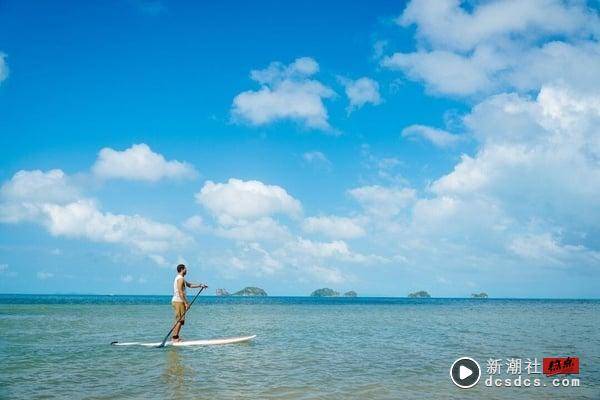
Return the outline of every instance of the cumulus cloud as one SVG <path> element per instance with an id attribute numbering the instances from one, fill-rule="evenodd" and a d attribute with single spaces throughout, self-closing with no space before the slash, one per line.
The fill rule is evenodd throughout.
<path id="1" fill-rule="evenodd" d="M 596 14 L 582 2 L 544 1 L 492 1 L 476 3 L 468 9 L 457 1 L 411 1 L 399 21 L 403 26 L 416 25 L 417 45 L 415 52 L 392 54 L 380 60 L 383 66 L 401 69 L 408 77 L 424 82 L 429 90 L 444 95 L 472 96 L 473 107 L 460 121 L 461 135 L 422 125 L 412 125 L 403 130 L 402 137 L 426 140 L 445 149 L 467 138 L 475 147 L 471 153 L 462 155 L 451 171 L 434 178 L 417 191 L 395 171 L 404 161 L 393 157 L 381 158 L 371 155 L 367 146 L 363 150 L 363 169 L 378 172 L 361 179 L 369 183 L 349 190 L 347 194 L 361 206 L 352 213 L 354 217 L 316 216 L 303 219 L 299 227 L 307 234 L 325 236 L 323 241 L 297 236 L 289 225 L 283 240 L 266 243 L 267 239 L 261 238 L 260 250 L 241 251 L 232 256 L 240 269 L 262 271 L 261 263 L 268 262 L 277 267 L 268 269 L 274 273 L 286 272 L 332 283 L 343 282 L 354 267 L 396 265 L 409 274 L 439 277 L 437 284 L 448 285 L 445 272 L 454 271 L 453 287 L 460 283 L 470 291 L 472 272 L 487 271 L 477 278 L 478 285 L 514 282 L 514 276 L 543 278 L 549 266 L 555 271 L 600 267 L 600 245 L 597 239 L 600 217 L 597 201 L 600 196 L 600 120 L 598 26 Z M 293 72 L 281 66 L 265 70 L 254 78 L 259 82 L 269 82 L 277 76 L 287 79 Z M 261 212 L 259 217 L 228 219 L 249 221 L 248 226 L 261 218 L 272 218 L 273 213 Z M 248 247 L 257 234 L 244 235 L 243 245 Z M 306 162 L 320 159 L 317 153 L 304 157 Z M 351 249 L 346 240 L 362 237 Z"/>
<path id="2" fill-rule="evenodd" d="M 409 3 L 401 16 L 397 19 L 397 23 L 402 26 L 417 25 L 417 39 L 436 47 L 442 47 L 459 51 L 466 51 L 474 49 L 482 42 L 504 40 L 508 35 L 531 41 L 550 35 L 563 36 L 575 36 L 585 37 L 590 34 L 598 35 L 600 31 L 595 24 L 598 18 L 586 8 L 583 2 L 575 1 L 541 0 L 516 0 L 502 1 L 496 0 L 483 2 L 474 6 L 471 12 L 467 11 L 458 0 L 414 0 Z"/>
<path id="3" fill-rule="evenodd" d="M 70 184 L 67 176 L 60 170 L 52 170 L 45 172 L 36 170 L 34 171 L 19 171 L 0 188 L 0 222 L 7 223 L 33 222 L 44 226 L 52 235 L 75 238 L 83 238 L 97 242 L 124 244 L 140 251 L 165 251 L 188 241 L 187 237 L 174 226 L 153 221 L 138 215 L 125 215 L 102 212 L 95 200 L 81 196 L 76 188 Z"/>
<path id="4" fill-rule="evenodd" d="M 414 80 L 423 80 L 433 92 L 463 96 L 483 91 L 491 90 L 494 84 L 492 79 L 486 74 L 486 70 L 477 63 L 477 59 L 469 58 L 446 51 L 434 51 L 428 52 L 420 51 L 413 53 L 396 53 L 382 60 L 382 65 L 388 68 L 402 71 L 410 78 Z"/>
<path id="5" fill-rule="evenodd" d="M 561 239 L 548 232 L 535 234 L 531 233 L 517 236 L 508 244 L 508 249 L 518 256 L 529 261 L 536 261 L 545 265 L 552 266 L 568 266 L 575 262 L 587 265 L 600 264 L 600 252 L 587 249 L 581 245 L 561 244 Z"/>
<path id="6" fill-rule="evenodd" d="M 225 254 L 212 258 L 210 262 L 222 268 L 221 272 L 228 277 L 236 276 L 241 273 L 250 275 L 261 276 L 265 274 L 285 274 L 305 281 L 307 276 L 316 281 L 332 283 L 346 281 L 351 275 L 347 272 L 342 270 L 341 266 L 378 264 L 390 262 L 386 258 L 370 254 L 366 255 L 351 250 L 347 243 L 341 240 L 335 240 L 327 242 L 315 241 L 292 235 L 288 232 L 282 233 L 283 240 L 269 241 L 259 237 L 258 241 L 244 240 L 236 242 L 236 246 L 225 251 Z"/>
<path id="7" fill-rule="evenodd" d="M 347 108 L 348 113 L 360 108 L 369 103 L 374 105 L 381 104 L 381 97 L 379 91 L 379 84 L 374 80 L 367 77 L 363 77 L 356 80 L 347 79 L 343 77 L 339 77 L 340 83 L 344 86 L 346 94 L 349 100 L 349 105 Z"/>
<path id="8" fill-rule="evenodd" d="M 600 21 L 596 12 L 586 7 L 584 1 L 530 0 L 492 1 L 476 4 L 471 11 L 467 11 L 458 0 L 412 0 L 397 21 L 401 27 L 416 26 L 417 50 L 411 53 L 398 52 L 380 59 L 382 66 L 403 71 L 410 79 L 423 81 L 429 90 L 435 93 L 459 96 L 467 96 L 498 92 L 508 88 L 524 91 L 537 90 L 545 83 L 566 80 L 582 89 L 592 86 L 597 89 L 599 85 L 594 72 L 600 68 Z"/>
<path id="9" fill-rule="evenodd" d="M 416 199 L 416 190 L 409 188 L 395 188 L 376 185 L 354 188 L 349 191 L 350 196 L 354 198 L 368 213 L 380 216 L 391 216 L 396 215 L 409 206 Z"/>
<path id="10" fill-rule="evenodd" d="M 398 252 L 411 264 L 438 263 L 456 256 L 463 263 L 472 263 L 481 268 L 501 265 L 506 268 L 541 267 L 582 268 L 600 266 L 600 247 L 595 238 L 600 222 L 597 200 L 600 196 L 600 134 L 600 96 L 562 86 L 544 86 L 536 98 L 515 94 L 495 95 L 476 105 L 463 121 L 468 133 L 479 142 L 475 155 L 463 155 L 452 171 L 432 182 L 427 197 L 416 197 L 407 204 L 407 212 L 380 218 L 372 212 L 369 237 L 381 243 L 399 243 Z M 384 205 L 390 196 L 370 196 L 373 209 L 389 209 Z"/>
<path id="11" fill-rule="evenodd" d="M 280 241 L 288 239 L 290 236 L 288 229 L 272 218 L 268 217 L 264 217 L 256 220 L 246 221 L 248 220 L 238 220 L 228 224 L 215 228 L 214 233 L 218 236 L 230 239 L 245 241 Z"/>
<path id="12" fill-rule="evenodd" d="M 16 223 L 24 220 L 33 219 L 39 215 L 41 205 L 46 204 L 66 204 L 79 198 L 79 192 L 69 181 L 69 179 L 63 171 L 56 169 L 45 172 L 38 170 L 28 171 L 22 170 L 17 172 L 10 181 L 4 183 L 0 189 L 0 195 L 2 199 L 0 203 L 0 222 Z"/>
<path id="13" fill-rule="evenodd" d="M 345 273 L 338 268 L 333 268 L 315 265 L 308 268 L 308 271 L 313 277 L 316 281 L 325 283 L 330 284 L 341 284 L 346 282 L 350 279 Z"/>
<path id="14" fill-rule="evenodd" d="M 240 93 L 234 98 L 231 112 L 234 118 L 243 122 L 259 126 L 282 120 L 292 120 L 312 129 L 331 130 L 328 120 L 328 114 L 323 101 L 336 95 L 334 91 L 311 77 L 318 72 L 319 66 L 314 59 L 307 57 L 302 57 L 287 65 L 277 62 L 272 63 L 264 70 L 253 70 L 250 75 L 251 79 L 262 85 L 259 90 L 251 90 Z"/>
<path id="15" fill-rule="evenodd" d="M 199 215 L 195 215 L 186 219 L 182 224 L 184 228 L 190 231 L 198 233 L 204 233 L 209 231 L 210 229 L 205 223 L 203 218 Z"/>
<path id="16" fill-rule="evenodd" d="M 301 203 L 290 195 L 282 187 L 274 185 L 268 185 L 256 180 L 245 181 L 232 178 L 225 183 L 215 183 L 211 181 L 206 181 L 203 187 L 196 195 L 196 200 L 216 217 L 221 224 L 230 224 L 238 220 L 248 220 L 266 217 L 276 214 L 286 214 L 294 217 L 301 213 Z"/>
<path id="17" fill-rule="evenodd" d="M 548 86 L 543 88 L 534 101 L 517 95 L 497 95 L 479 104 L 465 119 L 465 123 L 483 144 L 474 157 L 464 155 L 451 173 L 433 182 L 431 188 L 437 194 L 464 198 L 476 196 L 493 198 L 510 207 L 513 213 L 530 217 L 537 215 L 541 218 L 552 216 L 553 221 L 568 225 L 577 224 L 597 226 L 600 222 L 600 214 L 596 205 L 600 190 L 600 136 L 598 130 L 600 123 L 600 96 L 585 94 L 563 87 Z"/>
<path id="18" fill-rule="evenodd" d="M 318 264 L 323 261 L 328 260 L 329 262 L 338 261 L 361 264 L 378 263 L 383 263 L 389 260 L 375 255 L 366 255 L 352 251 L 346 242 L 342 240 L 335 240 L 328 242 L 315 241 L 297 236 L 296 239 L 288 242 L 282 247 L 277 249 L 274 253 L 292 265 L 304 265 Z"/>
<path id="19" fill-rule="evenodd" d="M 461 137 L 443 130 L 421 125 L 411 125 L 411 126 L 404 128 L 401 134 L 402 137 L 411 138 L 419 137 L 424 139 L 436 146 L 442 148 L 454 146 L 456 144 L 461 140 Z"/>
<path id="20" fill-rule="evenodd" d="M 305 219 L 302 225 L 303 230 L 308 233 L 316 234 L 320 234 L 333 239 L 351 239 L 360 237 L 365 235 L 365 231 L 358 219 L 345 217 L 333 216 L 322 216 L 318 217 L 310 217 Z"/>
<path id="21" fill-rule="evenodd" d="M 137 180 L 154 182 L 163 179 L 168 179 L 173 178 L 182 179 L 193 178 L 197 176 L 197 172 L 190 164 L 174 160 L 168 161 L 160 154 L 153 152 L 148 145 L 143 143 L 139 144 L 135 144 L 126 150 L 120 151 L 109 148 L 103 148 L 99 153 L 96 161 L 92 168 L 92 172 L 97 176 L 103 179 L 114 179 Z"/>
<path id="22" fill-rule="evenodd" d="M 292 216 L 292 222 L 296 221 L 302 211 L 300 202 L 288 194 L 286 190 L 278 186 L 267 185 L 258 181 L 244 181 L 236 179 L 231 179 L 225 183 L 206 182 L 195 198 L 215 217 L 217 224 L 211 231 L 215 236 L 234 240 L 236 245 L 220 255 L 211 258 L 212 263 L 226 268 L 221 272 L 227 276 L 236 276 L 241 273 L 255 275 L 282 273 L 295 275 L 300 279 L 313 275 L 316 270 L 328 271 L 328 276 L 332 279 L 345 279 L 346 274 L 341 272 L 336 264 L 347 263 L 362 265 L 389 262 L 385 258 L 353 251 L 347 243 L 342 240 L 318 241 L 307 239 L 294 234 L 294 225 L 283 224 L 274 218 L 278 215 Z M 358 237 L 364 233 L 357 220 L 334 216 L 309 218 L 301 225 L 308 231 L 321 234 L 329 238 L 343 238 Z"/>
<path id="23" fill-rule="evenodd" d="M 220 271 L 225 275 L 231 277 L 238 273 L 248 273 L 260 276 L 263 275 L 271 275 L 280 271 L 284 267 L 280 261 L 274 257 L 257 242 L 253 242 L 247 243 L 243 242 L 239 244 L 237 249 L 230 249 L 225 256 L 220 256 L 212 260 L 216 265 L 228 267 L 228 269 Z"/>
<path id="24" fill-rule="evenodd" d="M 137 215 L 124 215 L 101 212 L 93 201 L 84 199 L 64 205 L 46 204 L 42 206 L 40 216 L 43 220 L 43 223 L 52 235 L 59 236 L 86 238 L 93 241 L 126 244 L 136 248 L 141 251 L 166 251 L 180 243 L 184 243 L 186 239 L 185 235 L 172 225 L 159 223 Z"/>
<path id="25" fill-rule="evenodd" d="M 8 78 L 9 72 L 8 63 L 7 65 L 6 58 L 6 54 L 2 52 L 0 52 L 0 83 Z"/>

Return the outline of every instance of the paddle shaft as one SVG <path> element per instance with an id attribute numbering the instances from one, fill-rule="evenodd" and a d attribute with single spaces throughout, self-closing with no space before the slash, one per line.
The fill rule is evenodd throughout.
<path id="1" fill-rule="evenodd" d="M 159 348 L 164 347 L 169 337 L 177 325 L 178 324 L 182 321 L 187 313 L 191 308 L 197 298 L 204 289 L 207 286 L 202 286 L 198 292 L 195 296 L 190 304 L 183 314 L 173 326 L 167 334 L 159 346 L 156 346 Z"/>

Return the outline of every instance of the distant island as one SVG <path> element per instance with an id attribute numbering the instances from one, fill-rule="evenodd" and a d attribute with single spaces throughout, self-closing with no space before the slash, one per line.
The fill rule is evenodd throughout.
<path id="1" fill-rule="evenodd" d="M 488 298 L 488 294 L 484 292 L 480 292 L 482 293 L 475 293 L 471 294 L 471 297 L 474 298 L 483 299 Z"/>
<path id="2" fill-rule="evenodd" d="M 267 296 L 267 294 L 263 289 L 256 287 L 247 287 L 233 294 L 235 296 Z"/>
<path id="3" fill-rule="evenodd" d="M 429 298 L 431 297 L 429 293 L 425 291 L 421 290 L 413 293 L 411 293 L 407 296 L 410 298 Z"/>
<path id="4" fill-rule="evenodd" d="M 343 296 L 346 297 L 357 297 L 357 293 L 354 291 L 353 290 L 345 292 Z"/>
<path id="5" fill-rule="evenodd" d="M 332 297 L 339 296 L 339 292 L 332 290 L 334 289 L 326 288 L 321 288 L 323 289 L 318 289 L 312 292 L 310 296 L 313 297 Z"/>
<path id="6" fill-rule="evenodd" d="M 217 290 L 216 288 L 216 296 L 229 296 L 230 294 L 227 290 L 222 288 L 218 288 Z"/>

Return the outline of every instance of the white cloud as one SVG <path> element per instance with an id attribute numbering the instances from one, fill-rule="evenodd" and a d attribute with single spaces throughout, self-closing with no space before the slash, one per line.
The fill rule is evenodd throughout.
<path id="1" fill-rule="evenodd" d="M 132 275 L 128 274 L 127 275 L 121 276 L 121 281 L 124 283 L 131 283 L 134 279 Z"/>
<path id="2" fill-rule="evenodd" d="M 6 61 L 6 57 L 7 57 L 5 53 L 0 52 L 0 83 L 8 78 L 9 72 L 9 70 L 8 65 Z"/>
<path id="3" fill-rule="evenodd" d="M 333 239 L 351 239 L 360 237 L 365 235 L 365 231 L 358 219 L 345 217 L 333 216 L 321 216 L 319 217 L 310 217 L 305 219 L 302 225 L 303 230 L 308 233 L 319 233 Z"/>
<path id="4" fill-rule="evenodd" d="M 413 53 L 396 53 L 391 56 L 382 59 L 382 66 L 392 69 L 404 71 L 407 76 L 414 80 L 424 80 L 432 92 L 464 96 L 480 91 L 486 91 L 491 89 L 493 85 L 492 80 L 486 73 L 485 68 L 478 63 L 478 59 L 469 58 L 446 51 L 436 51 L 426 52 L 421 51 Z"/>
<path id="5" fill-rule="evenodd" d="M 342 269 L 341 265 L 345 266 L 349 264 L 358 265 L 366 265 L 386 263 L 390 260 L 374 255 L 365 255 L 352 251 L 344 241 L 339 240 L 328 242 L 313 241 L 300 237 L 294 237 L 288 234 L 283 241 L 264 243 L 249 241 L 238 241 L 235 248 L 227 250 L 224 255 L 220 254 L 210 259 L 211 263 L 220 268 L 225 267 L 219 271 L 229 278 L 236 277 L 241 273 L 250 275 L 261 276 L 265 274 L 284 274 L 288 276 L 295 276 L 302 281 L 308 276 L 316 281 L 336 283 L 348 280 L 351 275 Z"/>
<path id="6" fill-rule="evenodd" d="M 413 0 L 407 6 L 403 13 L 397 20 L 399 25 L 407 27 L 413 24 L 417 26 L 417 39 L 436 47 L 460 51 L 470 51 L 483 42 L 501 41 L 509 37 L 515 37 L 521 40 L 533 41 L 549 35 L 559 35 L 586 37 L 590 34 L 596 35 L 600 33 L 597 24 L 598 19 L 582 2 L 553 0 L 492 0 L 475 5 L 469 13 L 459 0 Z"/>
<path id="7" fill-rule="evenodd" d="M 349 280 L 348 276 L 339 269 L 315 265 L 308 268 L 308 272 L 312 275 L 315 280 L 319 282 L 323 282 L 329 284 L 341 284 L 346 282 Z"/>
<path id="8" fill-rule="evenodd" d="M 274 185 L 267 185 L 257 180 L 246 181 L 232 178 L 226 183 L 215 183 L 211 181 L 206 181 L 200 192 L 196 194 L 196 200 L 214 215 L 221 224 L 230 224 L 240 219 L 255 219 L 276 214 L 284 214 L 295 216 L 301 214 L 301 206 L 300 202 L 288 194 L 282 187 Z"/>
<path id="9" fill-rule="evenodd" d="M 433 181 L 427 188 L 423 197 L 414 196 L 399 213 L 382 216 L 367 209 L 386 210 L 385 203 L 390 196 L 361 195 L 370 199 L 370 207 L 366 207 L 368 235 L 372 246 L 389 247 L 409 265 L 418 266 L 443 276 L 438 268 L 426 265 L 457 266 L 457 273 L 468 264 L 479 270 L 486 270 L 485 279 L 492 276 L 501 280 L 527 268 L 526 275 L 550 266 L 587 272 L 600 265 L 600 253 L 596 239 L 600 221 L 597 200 L 600 196 L 600 52 L 600 21 L 597 10 L 585 2 L 552 0 L 492 1 L 469 3 L 452 0 L 412 0 L 398 21 L 401 26 L 416 26 L 416 48 L 414 52 L 392 54 L 379 60 L 384 67 L 401 70 L 411 79 L 423 81 L 428 91 L 439 95 L 468 96 L 477 102 L 459 124 L 465 133 L 454 137 L 447 132 L 417 125 L 403 130 L 403 136 L 419 136 L 443 147 L 468 137 L 477 145 L 474 154 L 463 154 L 453 170 Z"/>
<path id="10" fill-rule="evenodd" d="M 291 243 L 289 247 L 298 252 L 303 253 L 318 258 L 348 258 L 351 254 L 349 247 L 343 240 L 337 240 L 329 242 L 318 242 L 302 238 L 298 238 L 297 241 Z"/>
<path id="11" fill-rule="evenodd" d="M 0 222 L 9 223 L 34 222 L 44 226 L 52 235 L 76 238 L 84 238 L 96 242 L 117 243 L 126 245 L 141 251 L 164 251 L 189 242 L 189 238 L 172 225 L 159 223 L 137 215 L 125 215 L 102 212 L 94 200 L 80 196 L 75 188 L 68 183 L 69 179 L 61 170 L 52 170 L 45 172 L 37 171 L 19 171 L 9 181 L 4 183 L 0 191 Z"/>
<path id="12" fill-rule="evenodd" d="M 359 187 L 351 190 L 348 193 L 369 213 L 380 216 L 392 216 L 399 213 L 413 203 L 416 197 L 416 193 L 414 189 L 406 188 L 392 188 L 376 185 Z"/>
<path id="13" fill-rule="evenodd" d="M 81 200 L 66 205 L 46 204 L 40 208 L 43 223 L 52 235 L 77 238 L 78 237 L 100 242 L 117 243 L 129 245 L 141 251 L 166 251 L 187 241 L 187 237 L 172 225 L 159 223 L 137 215 L 132 216 L 100 212 L 93 201 L 87 200 Z"/>
<path id="14" fill-rule="evenodd" d="M 258 243 L 255 242 L 251 243 L 243 243 L 237 248 L 237 252 L 229 251 L 225 257 L 218 257 L 213 261 L 216 265 L 228 267 L 228 270 L 221 270 L 226 276 L 231 277 L 241 272 L 254 274 L 260 276 L 265 274 L 270 275 L 280 271 L 283 267 L 282 263 L 274 257 Z"/>
<path id="15" fill-rule="evenodd" d="M 369 103 L 374 105 L 381 104 L 381 97 L 379 91 L 379 84 L 374 80 L 367 77 L 363 77 L 356 80 L 347 79 L 343 77 L 339 77 L 340 82 L 344 86 L 346 94 L 349 100 L 349 105 L 347 109 L 348 113 L 360 108 Z"/>
<path id="16" fill-rule="evenodd" d="M 352 251 L 346 242 L 342 240 L 334 240 L 330 242 L 326 242 L 314 241 L 300 237 L 298 237 L 294 240 L 289 241 L 281 248 L 277 249 L 274 253 L 288 263 L 305 266 L 305 265 L 316 264 L 324 260 L 334 260 L 362 264 L 377 263 L 388 262 L 385 258 L 372 255 L 365 255 Z"/>
<path id="17" fill-rule="evenodd" d="M 272 84 L 291 79 L 302 79 L 315 74 L 319 71 L 319 65 L 315 60 L 309 57 L 300 57 L 290 64 L 286 66 L 279 62 L 272 62 L 266 69 L 260 70 L 253 70 L 250 75 L 251 79 L 261 84 Z"/>
<path id="18" fill-rule="evenodd" d="M 528 0 L 490 1 L 474 5 L 470 13 L 456 0 L 412 0 L 398 19 L 400 26 L 407 27 L 414 24 L 417 28 L 417 51 L 410 53 L 397 52 L 381 59 L 382 66 L 403 71 L 410 79 L 424 81 L 430 92 L 460 96 L 467 96 L 497 92 L 507 88 L 523 91 L 537 90 L 544 84 L 550 82 L 567 81 L 581 89 L 600 87 L 596 73 L 600 68 L 600 21 L 596 12 L 587 8 L 583 2 L 565 2 L 557 0 Z"/>
<path id="19" fill-rule="evenodd" d="M 185 220 L 182 224 L 184 228 L 192 232 L 201 233 L 206 233 L 211 229 L 205 223 L 203 218 L 199 215 L 194 215 Z"/>
<path id="20" fill-rule="evenodd" d="M 217 235 L 225 238 L 243 241 L 279 241 L 288 239 L 290 236 L 288 229 L 273 219 L 268 217 L 264 217 L 259 219 L 250 221 L 245 220 L 241 220 L 222 226 L 217 227 L 213 232 Z"/>
<path id="21" fill-rule="evenodd" d="M 331 163 L 329 159 L 325 155 L 325 154 L 319 151 L 312 151 L 303 153 L 302 157 L 305 162 L 309 164 L 316 166 L 314 167 L 319 167 L 327 169 L 331 168 Z"/>
<path id="22" fill-rule="evenodd" d="M 152 254 L 152 253 L 147 255 L 147 257 L 153 261 L 156 265 L 163 267 L 167 267 L 172 264 L 170 264 L 165 257 L 159 254 Z"/>
<path id="23" fill-rule="evenodd" d="M 476 258 L 479 265 L 495 260 L 503 265 L 521 266 L 525 260 L 528 267 L 556 266 L 578 268 L 600 265 L 600 253 L 594 235 L 600 225 L 600 212 L 596 204 L 600 195 L 600 150 L 600 96 L 562 86 L 544 86 L 535 99 L 514 94 L 495 95 L 476 105 L 463 121 L 470 134 L 479 141 L 479 148 L 474 156 L 464 155 L 452 171 L 433 182 L 429 188 L 434 197 L 417 199 L 412 208 L 410 221 L 387 221 L 388 226 L 396 225 L 393 234 L 411 258 L 448 257 L 458 254 Z"/>
<path id="24" fill-rule="evenodd" d="M 23 170 L 19 171 L 13 176 L 11 180 L 3 184 L 0 190 L 0 194 L 6 198 L 17 198 L 24 201 L 33 202 L 46 202 L 65 203 L 79 198 L 79 192 L 71 183 L 67 175 L 62 170 L 56 169 L 45 172 L 38 170 L 27 171 Z"/>
<path id="25" fill-rule="evenodd" d="M 160 154 L 153 152 L 147 144 L 135 144 L 126 150 L 120 151 L 109 148 L 104 148 L 98 153 L 98 158 L 92 168 L 93 173 L 97 176 L 103 179 L 116 179 L 137 180 L 154 182 L 162 179 L 173 178 L 181 179 L 188 178 L 193 178 L 197 176 L 197 172 L 190 164 L 174 160 L 168 161 Z"/>
<path id="26" fill-rule="evenodd" d="M 376 59 L 380 59 L 383 55 L 386 48 L 389 44 L 390 43 L 386 40 L 377 40 L 373 45 L 373 58 Z"/>
<path id="27" fill-rule="evenodd" d="M 302 124 L 308 128 L 324 130 L 331 130 L 328 120 L 328 115 L 323 100 L 334 96 L 335 92 L 320 82 L 309 77 L 318 72 L 318 64 L 311 58 L 303 57 L 286 66 L 278 62 L 273 62 L 266 69 L 251 71 L 251 78 L 261 84 L 261 89 L 254 91 L 250 90 L 240 93 L 234 98 L 231 112 L 235 119 L 255 125 L 263 125 L 273 122 L 288 119 Z"/>
<path id="28" fill-rule="evenodd" d="M 527 234 L 515 237 L 508 245 L 508 249 L 517 255 L 529 261 L 536 261 L 544 263 L 546 265 L 562 265 L 573 260 L 576 255 L 573 253 L 585 252 L 584 246 L 562 245 L 559 240 L 550 233 L 547 232 L 539 234 Z M 596 252 L 595 256 L 600 262 L 600 253 Z"/>
<path id="29" fill-rule="evenodd" d="M 568 225 L 577 224 L 592 226 L 600 223 L 597 201 L 600 196 L 600 167 L 597 161 L 600 157 L 600 96 L 581 93 L 564 87 L 548 87 L 542 89 L 535 101 L 513 95 L 499 95 L 491 98 L 478 105 L 465 119 L 467 125 L 483 145 L 474 157 L 464 156 L 451 173 L 435 181 L 430 188 L 439 195 L 467 198 L 478 197 L 493 198 L 509 207 L 513 213 L 530 217 L 537 215 L 542 218 L 549 216 L 556 222 Z"/>
<path id="30" fill-rule="evenodd" d="M 50 279 L 54 277 L 54 273 L 48 272 L 44 272 L 42 271 L 37 273 L 37 278 L 41 280 L 45 280 Z"/>
<path id="31" fill-rule="evenodd" d="M 17 223 L 24 220 L 34 220 L 41 214 L 41 206 L 45 204 L 57 204 L 64 205 L 77 200 L 79 197 L 79 191 L 69 182 L 69 178 L 60 170 L 55 169 L 44 172 L 39 170 L 27 171 L 23 170 L 19 171 L 8 181 L 4 183 L 0 189 L 0 222 L 9 223 Z"/>
<path id="32" fill-rule="evenodd" d="M 410 138 L 415 137 L 420 137 L 430 142 L 436 146 L 441 148 L 450 147 L 456 144 L 461 140 L 461 136 L 455 135 L 443 130 L 438 129 L 422 125 L 411 125 L 411 126 L 404 128 L 401 134 L 404 137 Z"/>

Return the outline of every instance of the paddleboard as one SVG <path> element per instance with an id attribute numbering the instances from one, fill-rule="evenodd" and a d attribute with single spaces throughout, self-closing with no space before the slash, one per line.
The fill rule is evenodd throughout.
<path id="1" fill-rule="evenodd" d="M 175 342 L 169 341 L 165 343 L 165 346 L 183 347 L 188 346 L 200 346 L 221 345 L 239 343 L 246 342 L 251 340 L 257 336 L 252 334 L 251 336 L 247 336 L 227 338 L 216 339 L 202 340 L 186 340 L 179 342 Z M 111 345 L 120 346 L 135 346 L 156 347 L 160 345 L 160 342 L 112 342 Z"/>

